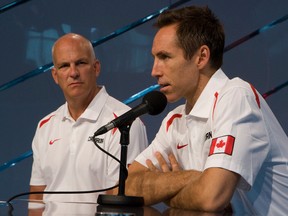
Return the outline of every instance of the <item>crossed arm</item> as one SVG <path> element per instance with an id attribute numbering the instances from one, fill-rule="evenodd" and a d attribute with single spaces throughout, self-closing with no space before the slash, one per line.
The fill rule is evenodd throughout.
<path id="1" fill-rule="evenodd" d="M 46 185 L 40 186 L 36 186 L 30 185 L 30 192 L 43 192 L 46 187 Z M 43 194 L 39 193 L 41 194 L 30 194 L 29 196 L 29 200 L 43 200 Z"/>
<path id="2" fill-rule="evenodd" d="M 212 212 L 216 212 L 224 210 L 229 204 L 237 184 L 240 178 L 238 174 L 232 172 L 221 168 L 210 168 L 201 172 L 194 170 L 181 170 L 173 154 L 169 154 L 169 161 L 171 169 L 160 153 L 156 153 L 156 157 L 159 162 L 161 169 L 157 169 L 150 160 L 146 161 L 148 168 L 135 161 L 129 168 L 129 174 L 126 183 L 126 194 L 132 196 L 140 196 L 144 197 L 145 205 L 150 205 L 161 202 L 165 202 L 171 207 L 196 210 Z"/>

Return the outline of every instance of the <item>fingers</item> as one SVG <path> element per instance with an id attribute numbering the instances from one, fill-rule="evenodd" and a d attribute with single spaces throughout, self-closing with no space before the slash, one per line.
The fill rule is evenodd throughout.
<path id="1" fill-rule="evenodd" d="M 150 159 L 147 159 L 146 161 L 146 165 L 147 165 L 149 170 L 154 172 L 158 172 L 161 171 L 157 169 L 154 165 Z"/>
<path id="2" fill-rule="evenodd" d="M 156 152 L 155 155 L 157 159 L 159 164 L 162 171 L 163 172 L 167 172 L 171 171 L 169 165 L 165 160 L 161 153 L 160 152 Z"/>
<path id="3" fill-rule="evenodd" d="M 172 171 L 177 171 L 182 170 L 177 160 L 176 159 L 175 155 L 172 153 L 171 152 L 168 156 L 168 158 L 170 162 Z"/>
<path id="4" fill-rule="evenodd" d="M 155 155 L 156 158 L 158 162 L 160 169 L 157 168 L 150 159 L 147 159 L 146 161 L 146 165 L 147 165 L 149 170 L 155 172 L 166 172 L 177 171 L 182 170 L 174 154 L 172 153 L 171 152 L 168 156 L 168 161 L 169 159 L 168 163 L 164 158 L 160 152 L 156 152 Z"/>

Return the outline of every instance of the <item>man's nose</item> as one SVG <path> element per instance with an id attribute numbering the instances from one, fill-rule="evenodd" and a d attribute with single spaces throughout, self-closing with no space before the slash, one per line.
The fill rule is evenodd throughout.
<path id="1" fill-rule="evenodd" d="M 161 74 L 161 70 L 159 70 L 159 68 L 158 64 L 156 60 L 154 60 L 154 62 L 151 73 L 151 76 L 155 77 L 159 77 Z"/>
<path id="2" fill-rule="evenodd" d="M 77 78 L 79 76 L 79 72 L 76 66 L 77 65 L 72 64 L 71 66 L 70 64 L 70 74 L 69 75 L 74 78 Z"/>

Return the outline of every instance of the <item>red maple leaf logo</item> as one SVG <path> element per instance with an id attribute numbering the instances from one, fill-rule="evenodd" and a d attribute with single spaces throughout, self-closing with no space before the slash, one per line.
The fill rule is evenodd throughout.
<path id="1" fill-rule="evenodd" d="M 226 143 L 222 140 L 219 141 L 221 142 L 216 143 L 216 147 L 219 148 L 223 148 L 221 147 L 225 146 Z"/>

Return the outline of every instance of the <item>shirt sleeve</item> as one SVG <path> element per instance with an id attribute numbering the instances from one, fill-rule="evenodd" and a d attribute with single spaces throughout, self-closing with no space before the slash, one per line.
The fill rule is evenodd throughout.
<path id="1" fill-rule="evenodd" d="M 219 95 L 212 118 L 212 142 L 209 155 L 206 162 L 205 169 L 212 167 L 220 167 L 237 173 L 242 177 L 238 186 L 238 187 L 248 190 L 253 183 L 264 161 L 268 154 L 269 150 L 268 140 L 264 121 L 262 115 L 260 103 L 258 104 L 252 91 L 249 87 L 235 87 L 227 90 Z"/>
<path id="2" fill-rule="evenodd" d="M 38 135 L 39 137 L 39 126 L 36 130 L 36 132 L 32 142 L 33 160 L 31 175 L 30 181 L 30 185 L 46 185 L 45 180 L 42 174 L 42 172 L 40 160 L 40 153 L 38 147 L 40 145 Z"/>
<path id="3" fill-rule="evenodd" d="M 142 151 L 148 147 L 148 141 L 147 137 L 146 128 L 142 121 L 138 118 L 133 122 L 133 123 L 131 127 L 130 136 L 130 143 L 128 147 L 127 164 L 128 165 L 132 163 L 135 159 Z"/>
<path id="4" fill-rule="evenodd" d="M 135 160 L 143 165 L 147 167 L 146 162 L 147 159 L 150 159 L 157 168 L 160 168 L 159 164 L 155 156 L 155 152 L 157 151 L 161 153 L 165 160 L 168 161 L 168 155 L 171 151 L 172 152 L 169 139 L 169 135 L 166 131 L 165 128 L 167 116 L 162 122 L 162 123 L 159 130 L 151 144 L 139 155 L 137 157 Z"/>

